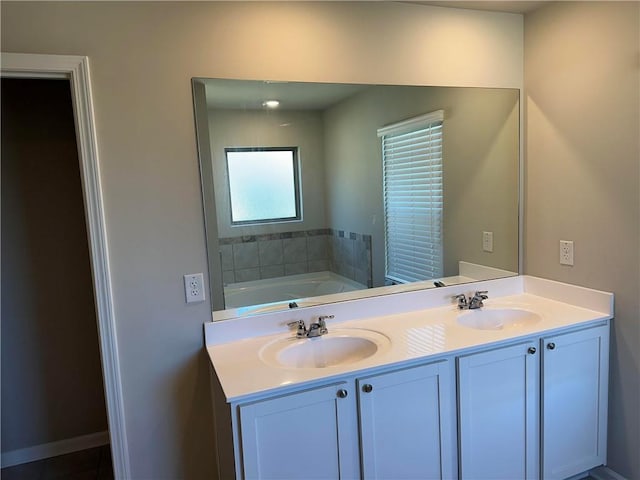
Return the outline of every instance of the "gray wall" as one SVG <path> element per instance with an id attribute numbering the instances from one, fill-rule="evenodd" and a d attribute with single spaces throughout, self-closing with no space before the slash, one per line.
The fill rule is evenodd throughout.
<path id="1" fill-rule="evenodd" d="M 526 157 L 526 202 L 525 273 L 608 291 L 615 292 L 615 318 L 613 326 L 610 376 L 608 464 L 628 479 L 640 478 L 640 381 L 640 85 L 639 65 L 640 35 L 640 4 L 636 2 L 621 3 L 597 2 L 569 2 L 545 7 L 525 17 Z M 560 239 L 575 241 L 575 265 L 569 268 L 558 263 Z"/>
<path id="2" fill-rule="evenodd" d="M 461 260 L 518 272 L 518 208 L 519 114 L 517 90 L 448 88 L 373 87 L 331 108 L 325 113 L 327 214 L 330 228 L 348 229 L 373 235 L 373 286 L 384 286 L 384 217 L 382 183 L 381 145 L 375 131 L 380 127 L 440 109 L 445 111 L 443 150 L 444 197 L 443 232 L 445 276 L 458 275 L 458 261 Z M 492 231 L 494 235 L 494 251 L 490 254 L 482 250 L 482 231 Z"/>
<path id="3" fill-rule="evenodd" d="M 114 309 L 132 478 L 211 478 L 214 474 L 213 443 L 208 364 L 203 350 L 202 324 L 212 319 L 210 303 L 185 305 L 182 274 L 205 271 L 207 264 L 193 114 L 191 77 L 200 77 L 360 83 L 467 85 L 518 88 L 522 86 L 522 16 L 396 3 L 374 2 L 176 2 L 1 2 L 1 49 L 9 52 L 89 55 L 114 299 Z"/>
<path id="4" fill-rule="evenodd" d="M 2 453 L 107 430 L 94 301 L 69 82 L 64 80 L 30 80 L 2 79 L 2 165 L 1 180 L 2 255 L 1 418 Z"/>

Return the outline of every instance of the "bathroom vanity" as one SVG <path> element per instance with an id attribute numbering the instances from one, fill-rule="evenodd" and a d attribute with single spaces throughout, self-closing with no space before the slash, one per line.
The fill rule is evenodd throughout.
<path id="1" fill-rule="evenodd" d="M 205 324 L 206 348 L 211 361 L 218 458 L 220 478 L 341 478 L 345 479 L 454 478 L 565 479 L 606 463 L 609 324 L 613 314 L 613 294 L 525 276 L 349 301 Z M 303 319 L 308 325 L 322 316 L 335 315 L 325 322 L 329 333 L 313 338 L 296 338 L 296 322 Z M 460 311 L 453 297 L 462 293 L 470 295 L 477 290 L 487 290 L 489 297 L 481 308 Z"/>

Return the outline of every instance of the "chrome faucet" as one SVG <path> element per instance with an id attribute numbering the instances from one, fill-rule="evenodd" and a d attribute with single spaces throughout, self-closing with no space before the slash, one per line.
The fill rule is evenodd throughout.
<path id="1" fill-rule="evenodd" d="M 309 337 L 315 337 L 327 334 L 328 330 L 326 326 L 326 319 L 330 319 L 334 318 L 334 315 L 324 315 L 318 317 L 318 322 L 310 323 L 307 335 Z"/>
<path id="2" fill-rule="evenodd" d="M 453 299 L 457 300 L 457 305 L 459 309 L 478 309 L 484 306 L 483 301 L 488 299 L 487 291 L 476 291 L 472 297 L 467 298 L 465 294 L 459 294 L 454 296 Z"/>
<path id="3" fill-rule="evenodd" d="M 469 303 L 468 308 L 471 309 L 476 309 L 480 308 L 484 306 L 483 301 L 487 299 L 488 299 L 488 294 L 487 296 L 488 291 L 476 291 L 473 297 L 469 300 Z"/>
<path id="4" fill-rule="evenodd" d="M 335 315 L 323 315 L 318 317 L 317 322 L 311 322 L 307 328 L 304 320 L 299 320 L 286 324 L 290 327 L 297 327 L 296 336 L 298 338 L 312 338 L 321 336 L 327 334 L 328 330 L 326 324 L 326 319 L 333 319 Z"/>

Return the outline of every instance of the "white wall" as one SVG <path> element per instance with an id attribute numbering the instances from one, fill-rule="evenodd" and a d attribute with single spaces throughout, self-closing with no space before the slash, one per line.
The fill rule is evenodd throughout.
<path id="1" fill-rule="evenodd" d="M 640 478 L 640 269 L 640 2 L 567 2 L 545 7 L 525 17 L 526 144 L 526 198 L 525 273 L 608 291 L 615 292 L 615 319 L 613 323 L 610 378 L 608 464 L 628 479 Z M 569 268 L 558 263 L 560 239 L 575 241 L 575 265 Z"/>
<path id="2" fill-rule="evenodd" d="M 202 324 L 211 319 L 209 302 L 186 306 L 181 283 L 183 273 L 204 271 L 207 265 L 190 78 L 201 77 L 362 83 L 460 85 L 518 88 L 522 87 L 523 21 L 521 16 L 382 2 L 255 3 L 163 2 L 1 2 L 1 50 L 10 52 L 89 55 L 108 237 L 130 459 L 133 478 L 210 478 L 215 470 L 207 361 L 203 353 Z"/>

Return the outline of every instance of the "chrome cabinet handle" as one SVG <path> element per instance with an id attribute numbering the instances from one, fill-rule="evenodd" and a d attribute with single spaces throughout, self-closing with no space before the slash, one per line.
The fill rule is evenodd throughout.
<path id="1" fill-rule="evenodd" d="M 344 389 L 339 389 L 337 392 L 337 396 L 340 398 L 346 398 L 348 395 L 348 391 Z"/>
<path id="2" fill-rule="evenodd" d="M 372 392 L 373 388 L 374 387 L 370 384 L 364 384 L 362 388 L 362 391 L 366 393 L 368 393 Z"/>
<path id="3" fill-rule="evenodd" d="M 533 355 L 534 354 L 536 353 L 537 349 L 534 347 L 529 347 L 528 352 L 528 353 Z"/>
<path id="4" fill-rule="evenodd" d="M 547 349 L 550 350 L 554 350 L 556 348 L 556 344 L 552 342 L 551 342 L 547 344 Z"/>

